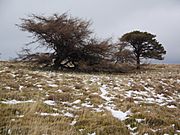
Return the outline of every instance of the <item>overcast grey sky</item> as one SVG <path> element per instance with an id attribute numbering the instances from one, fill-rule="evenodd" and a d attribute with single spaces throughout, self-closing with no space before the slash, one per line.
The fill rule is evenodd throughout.
<path id="1" fill-rule="evenodd" d="M 0 47 L 1 59 L 7 59 L 15 57 L 17 52 L 23 47 L 25 43 L 31 41 L 27 36 L 29 35 L 23 32 L 18 29 L 15 25 L 21 23 L 19 18 L 24 18 L 33 13 L 38 14 L 50 15 L 54 13 L 58 13 L 60 14 L 68 11 L 71 15 L 87 19 L 91 19 L 93 23 L 92 28 L 95 32 L 98 37 L 106 38 L 112 36 L 114 40 L 116 40 L 125 33 L 135 30 L 147 31 L 157 35 L 158 41 L 162 43 L 167 51 L 167 54 L 164 61 L 159 62 L 162 63 L 176 63 L 180 64 L 180 0 L 0 0 Z"/>

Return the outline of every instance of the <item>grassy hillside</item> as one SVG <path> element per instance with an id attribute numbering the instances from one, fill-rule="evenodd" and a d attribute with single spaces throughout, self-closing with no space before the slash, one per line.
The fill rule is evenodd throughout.
<path id="1" fill-rule="evenodd" d="M 109 74 L 95 74 L 73 73 L 53 72 L 47 71 L 35 70 L 31 64 L 6 62 L 0 62 L 0 134 L 5 135 L 86 135 L 147 135 L 180 134 L 180 65 L 153 65 L 148 67 L 148 69 L 137 73 L 113 75 Z"/>

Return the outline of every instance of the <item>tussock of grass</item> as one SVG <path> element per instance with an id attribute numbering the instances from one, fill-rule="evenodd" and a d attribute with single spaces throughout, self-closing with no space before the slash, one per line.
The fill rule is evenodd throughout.
<path id="1" fill-rule="evenodd" d="M 103 134 L 107 135 L 111 134 L 115 134 L 115 135 L 120 133 L 125 134 L 129 134 L 128 130 L 127 129 L 124 124 L 120 121 L 112 117 L 111 114 L 107 113 L 107 114 L 98 113 L 94 113 L 90 112 L 87 110 L 83 110 L 81 113 L 79 119 L 78 117 L 78 121 L 75 126 L 78 129 L 86 129 L 82 131 L 82 134 L 84 134 L 96 132 L 98 134 Z"/>

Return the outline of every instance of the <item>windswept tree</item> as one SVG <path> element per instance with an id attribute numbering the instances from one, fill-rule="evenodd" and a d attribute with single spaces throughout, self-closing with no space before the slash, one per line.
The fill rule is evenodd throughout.
<path id="1" fill-rule="evenodd" d="M 33 62 L 39 64 L 43 64 L 41 65 L 47 66 L 52 64 L 53 54 L 51 53 L 41 53 L 43 52 L 39 53 L 40 52 L 35 53 L 30 50 L 32 49 L 26 48 L 23 47 L 21 51 L 18 53 L 17 52 L 18 57 L 14 59 L 18 61 L 29 62 Z"/>
<path id="2" fill-rule="evenodd" d="M 163 46 L 155 39 L 156 37 L 157 36 L 147 32 L 134 31 L 133 32 L 127 33 L 123 35 L 120 39 L 120 42 L 124 43 L 129 46 L 131 46 L 133 50 L 132 50 L 136 58 L 137 68 L 138 69 L 140 68 L 141 58 L 142 58 L 149 59 L 147 58 L 153 59 L 162 60 L 165 58 L 162 56 L 166 54 L 166 52 Z"/>
<path id="3" fill-rule="evenodd" d="M 21 29 L 23 31 L 27 31 L 31 33 L 34 40 L 30 43 L 34 43 L 39 42 L 40 44 L 38 45 L 44 46 L 53 50 L 54 50 L 54 64 L 53 64 L 56 69 L 66 67 L 64 68 L 68 68 L 70 64 L 74 66 L 72 67 L 78 67 L 78 62 L 83 59 L 91 56 L 96 56 L 96 54 L 100 55 L 100 51 L 94 50 L 93 49 L 96 45 L 96 48 L 104 48 L 106 42 L 101 42 L 97 40 L 91 38 L 92 31 L 90 29 L 90 21 L 88 21 L 68 15 L 69 14 L 65 13 L 61 15 L 55 14 L 54 15 L 49 17 L 33 15 L 26 19 L 20 19 L 22 20 L 22 24 L 18 25 Z M 86 55 L 90 53 L 91 53 L 90 56 Z"/>
<path id="4" fill-rule="evenodd" d="M 104 59 L 107 59 L 109 56 L 109 52 L 111 48 L 111 46 L 110 39 L 103 40 L 101 41 L 95 38 L 91 38 L 87 43 L 88 44 L 84 46 L 83 51 L 84 57 L 89 64 L 92 65 L 94 63 L 98 64 L 98 63 Z"/>

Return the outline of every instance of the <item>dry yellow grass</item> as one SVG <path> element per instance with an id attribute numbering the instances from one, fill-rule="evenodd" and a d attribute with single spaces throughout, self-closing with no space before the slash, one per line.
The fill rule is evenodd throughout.
<path id="1" fill-rule="evenodd" d="M 147 134 L 151 135 L 174 134 L 180 134 L 180 83 L 180 65 L 150 65 L 142 70 L 134 73 L 114 75 L 110 74 L 101 74 L 69 73 L 45 71 L 39 70 L 29 63 L 13 62 L 0 62 L 0 134 L 5 135 L 9 134 L 10 135 L 86 135 L 90 134 L 95 135 L 124 135 L 135 134 L 142 135 Z M 110 109 L 115 111 L 120 110 L 123 112 L 131 111 L 123 121 L 114 116 Z M 107 94 L 103 94 L 102 86 L 105 86 Z"/>

